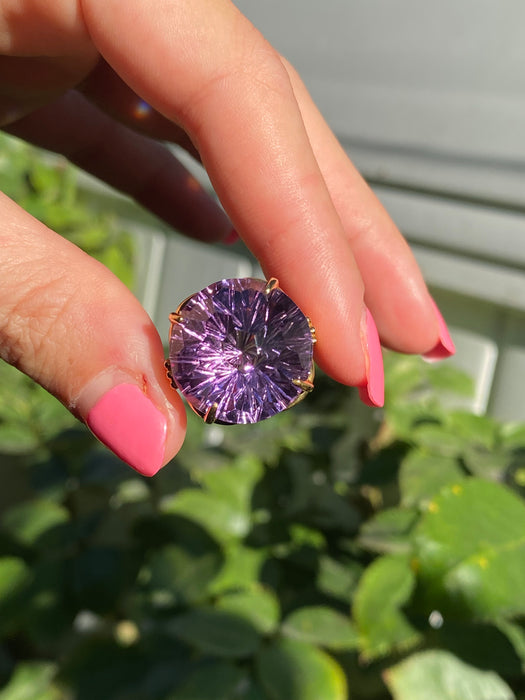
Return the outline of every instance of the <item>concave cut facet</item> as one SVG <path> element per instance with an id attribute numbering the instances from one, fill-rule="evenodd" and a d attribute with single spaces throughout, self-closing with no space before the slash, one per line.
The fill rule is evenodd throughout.
<path id="1" fill-rule="evenodd" d="M 169 362 L 174 382 L 192 407 L 203 416 L 217 403 L 215 422 L 233 424 L 254 423 L 265 419 L 291 406 L 303 392 L 302 388 L 294 384 L 294 380 L 309 381 L 312 375 L 313 361 L 313 337 L 309 321 L 291 299 L 278 288 L 265 293 L 266 281 L 248 278 L 222 280 L 209 286 L 186 300 L 176 312 L 180 321 L 172 324 L 169 348 Z"/>

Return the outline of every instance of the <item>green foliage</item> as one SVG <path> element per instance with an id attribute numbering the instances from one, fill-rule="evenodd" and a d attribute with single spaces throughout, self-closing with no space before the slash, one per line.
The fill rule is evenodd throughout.
<path id="1" fill-rule="evenodd" d="M 57 402 L 9 367 L 0 366 L 0 632 L 0 700 L 347 700 L 466 700 L 508 700 L 522 697 L 525 686 L 525 426 L 507 425 L 446 407 L 452 397 L 468 393 L 470 381 L 447 365 L 427 365 L 418 359 L 386 354 L 387 402 L 385 411 L 373 411 L 360 404 L 354 391 L 337 385 L 321 375 L 312 396 L 291 411 L 255 426 L 206 426 L 190 413 L 188 438 L 179 456 L 153 479 L 141 478 L 100 446 Z M 1 142 L 14 164 L 11 170 L 0 157 L 9 192 L 40 217 L 106 260 L 106 249 L 117 245 L 112 222 L 88 215 L 70 169 L 34 163 L 32 152 L 16 142 Z"/>
<path id="2" fill-rule="evenodd" d="M 385 679 L 395 699 L 422 700 L 456 700 L 470 698 L 478 700 L 511 700 L 515 697 L 509 686 L 493 672 L 480 670 L 469 666 L 448 652 L 435 650 L 418 653 L 385 672 Z"/>
<path id="3" fill-rule="evenodd" d="M 3 192 L 34 216 L 106 265 L 129 286 L 132 282 L 132 263 L 133 249 L 131 237 L 122 231 L 117 219 L 108 213 L 98 213 L 89 205 L 78 186 L 75 170 L 63 160 L 41 158 L 35 149 L 20 141 L 0 134 L 0 180 Z"/>

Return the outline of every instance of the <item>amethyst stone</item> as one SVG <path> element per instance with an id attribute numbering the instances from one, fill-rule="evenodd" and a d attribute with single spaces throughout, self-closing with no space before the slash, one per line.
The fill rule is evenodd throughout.
<path id="1" fill-rule="evenodd" d="M 313 330 L 307 318 L 288 296 L 277 287 L 271 289 L 265 281 L 249 278 L 220 280 L 187 299 L 172 317 L 169 350 L 169 365 L 174 383 L 197 413 L 218 423 L 229 424 L 255 423 L 282 411 L 298 401 L 304 393 L 312 388 L 313 368 Z"/>

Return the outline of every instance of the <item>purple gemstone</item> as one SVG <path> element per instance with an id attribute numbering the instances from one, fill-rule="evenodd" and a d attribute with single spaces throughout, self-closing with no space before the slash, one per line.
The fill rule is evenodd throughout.
<path id="1" fill-rule="evenodd" d="M 203 416 L 217 403 L 215 422 L 233 424 L 256 423 L 290 407 L 305 390 L 293 381 L 311 381 L 313 367 L 313 335 L 308 319 L 287 295 L 278 288 L 266 293 L 266 281 L 248 278 L 220 280 L 197 293 L 181 304 L 177 312 L 181 320 L 172 324 L 169 348 L 169 361 L 174 382 L 192 407 Z"/>

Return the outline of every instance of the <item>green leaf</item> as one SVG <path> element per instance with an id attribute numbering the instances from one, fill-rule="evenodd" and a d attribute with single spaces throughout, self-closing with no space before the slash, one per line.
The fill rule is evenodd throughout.
<path id="1" fill-rule="evenodd" d="M 525 424 L 522 422 L 510 422 L 500 426 L 500 437 L 504 446 L 510 449 L 514 448 L 523 449 L 525 442 Z"/>
<path id="2" fill-rule="evenodd" d="M 431 365 L 427 368 L 427 378 L 429 385 L 441 394 L 445 393 L 451 393 L 460 396 L 469 397 L 473 396 L 474 390 L 474 383 L 473 379 L 470 375 L 454 366 L 446 363 Z"/>
<path id="3" fill-rule="evenodd" d="M 53 679 L 57 670 L 55 665 L 47 662 L 22 662 L 18 664 L 14 673 L 6 687 L 0 690 L 0 700 L 63 700 L 65 697 L 62 693 L 53 683 Z"/>
<path id="4" fill-rule="evenodd" d="M 335 597 L 345 602 L 349 603 L 357 586 L 358 581 L 362 574 L 363 567 L 356 560 L 340 556 L 336 558 L 323 554 L 318 558 L 318 571 L 316 584 L 319 590 L 327 595 Z"/>
<path id="5" fill-rule="evenodd" d="M 212 608 L 202 608 L 191 610 L 170 619 L 165 626 L 166 631 L 179 639 L 203 652 L 223 658 L 243 658 L 251 655 L 258 649 L 260 642 L 260 635 L 254 626 L 241 617 L 228 612 Z"/>
<path id="6" fill-rule="evenodd" d="M 453 411 L 447 414 L 446 423 L 454 433 L 463 440 L 465 444 L 473 444 L 483 446 L 489 449 L 493 449 L 498 438 L 499 426 L 495 420 L 487 416 L 481 416 L 465 411 Z"/>
<path id="7" fill-rule="evenodd" d="M 164 601 L 167 606 L 187 602 L 196 602 L 204 598 L 221 568 L 223 560 L 220 550 L 212 540 L 206 541 L 200 541 L 196 538 L 194 542 L 182 542 L 164 547 L 154 553 L 151 557 L 147 571 L 149 575 L 148 587 L 156 599 Z"/>
<path id="8" fill-rule="evenodd" d="M 239 510 L 246 513 L 250 511 L 252 493 L 255 485 L 262 476 L 264 470 L 264 466 L 260 459 L 252 455 L 243 455 L 236 458 L 226 466 L 195 473 L 207 491 L 219 499 L 233 505 Z"/>
<path id="9" fill-rule="evenodd" d="M 244 546 L 235 541 L 224 546 L 223 553 L 225 558 L 224 565 L 210 587 L 210 593 L 213 595 L 220 594 L 233 589 L 244 589 L 249 588 L 259 580 L 261 567 L 267 555 L 263 548 L 255 549 Z"/>
<path id="10" fill-rule="evenodd" d="M 234 696 L 235 700 L 268 700 L 267 696 L 258 682 L 257 682 L 253 678 L 249 679 L 243 679 L 242 685 L 238 693 Z"/>
<path id="11" fill-rule="evenodd" d="M 257 671 L 261 684 L 270 700 L 329 700 L 347 700 L 348 694 L 345 674 L 333 658 L 314 646 L 297 640 L 283 639 L 275 642 L 261 651 L 257 658 Z"/>
<path id="12" fill-rule="evenodd" d="M 148 676 L 158 659 L 149 657 L 139 645 L 123 646 L 113 638 L 95 634 L 85 634 L 76 639 L 75 645 L 67 644 L 61 664 L 59 679 L 70 692 L 66 696 L 67 700 L 78 700 L 130 698 L 156 700 L 160 696 L 141 692 L 141 684 L 148 681 Z M 187 658 L 180 659 L 176 650 L 168 646 L 171 655 L 172 678 L 178 678 L 188 666 L 189 662 Z M 171 683 L 169 689 L 174 688 Z"/>
<path id="13" fill-rule="evenodd" d="M 25 608 L 27 591 L 32 577 L 32 572 L 23 560 L 16 557 L 4 557 L 0 559 L 0 631 L 9 630 L 11 625 L 19 619 L 24 613 Z"/>
<path id="14" fill-rule="evenodd" d="M 451 616 L 446 617 L 426 635 L 427 648 L 434 648 L 445 649 L 467 663 L 478 668 L 490 669 L 508 680 L 521 677 L 523 664 L 515 647 L 513 641 L 504 629 L 504 622 L 496 624 L 459 620 Z M 435 619 L 437 612 L 429 618 Z"/>
<path id="15" fill-rule="evenodd" d="M 421 359 L 414 356 L 405 356 L 391 352 L 384 353 L 385 369 L 385 392 L 390 399 L 399 400 L 412 392 L 423 384 L 427 370 Z"/>
<path id="16" fill-rule="evenodd" d="M 223 662 L 214 662 L 198 666 L 189 676 L 180 689 L 169 695 L 165 700 L 231 700 L 242 696 L 237 693 L 238 689 L 242 687 L 245 676 L 243 671 L 230 664 Z"/>
<path id="17" fill-rule="evenodd" d="M 478 445 L 465 445 L 462 457 L 463 463 L 468 471 L 475 476 L 494 481 L 502 481 L 505 474 L 513 461 L 513 453 L 504 447 L 490 448 Z"/>
<path id="18" fill-rule="evenodd" d="M 431 501 L 415 532 L 418 574 L 422 582 L 422 595 L 428 604 L 446 614 L 454 614 L 476 619 L 491 619 L 525 613 L 525 597 L 523 593 L 523 573 L 525 569 L 525 503 L 505 486 L 472 478 L 444 489 L 441 494 Z"/>
<path id="19" fill-rule="evenodd" d="M 219 598 L 216 604 L 216 609 L 232 614 L 249 622 L 260 634 L 269 635 L 277 629 L 280 618 L 279 602 L 273 592 L 259 584 L 247 590 L 228 593 Z"/>
<path id="20" fill-rule="evenodd" d="M 408 556 L 396 555 L 387 555 L 376 560 L 367 568 L 361 580 L 354 599 L 353 613 L 358 629 L 363 657 L 369 661 L 395 651 L 408 649 L 420 641 L 421 636 L 407 620 L 401 610 L 411 597 L 415 582 L 415 576 L 410 567 Z"/>
<path id="21" fill-rule="evenodd" d="M 418 518 L 418 513 L 413 509 L 391 508 L 379 512 L 369 520 L 364 523 L 360 531 L 359 540 L 359 545 L 374 552 L 385 553 L 400 553 L 410 551 L 412 547 L 410 538 L 410 534 Z"/>
<path id="22" fill-rule="evenodd" d="M 220 498 L 214 494 L 198 489 L 193 488 L 181 490 L 174 496 L 167 499 L 162 503 L 161 512 L 181 515 L 201 525 L 212 535 L 222 541 L 245 537 L 249 532 L 251 524 L 249 514 L 228 500 Z"/>
<path id="23" fill-rule="evenodd" d="M 327 484 L 323 484 L 312 491 L 312 501 L 309 506 L 306 516 L 308 522 L 313 524 L 317 529 L 328 530 L 336 529 L 347 533 L 352 534 L 357 530 L 361 520 L 359 512 L 349 503 L 345 499 L 335 492 L 331 486 Z"/>
<path id="24" fill-rule="evenodd" d="M 498 628 L 507 638 L 512 645 L 515 652 L 521 663 L 521 669 L 522 673 L 525 673 L 525 627 L 521 624 L 504 620 L 499 620 L 496 624 Z"/>
<path id="25" fill-rule="evenodd" d="M 34 545 L 45 532 L 68 521 L 70 516 L 67 510 L 62 506 L 50 500 L 44 499 L 35 499 L 23 503 L 8 510 L 3 517 L 1 522 L 4 529 L 19 542 L 28 545 Z"/>
<path id="26" fill-rule="evenodd" d="M 26 587 L 31 577 L 30 569 L 22 559 L 15 557 L 2 557 L 0 560 L 0 605 L 5 606 L 14 597 L 18 596 Z"/>
<path id="27" fill-rule="evenodd" d="M 497 674 L 470 666 L 446 651 L 425 651 L 411 656 L 399 664 L 388 669 L 384 674 L 384 679 L 395 700 L 514 700 L 515 696 L 511 689 Z"/>
<path id="28" fill-rule="evenodd" d="M 9 454 L 27 454 L 34 450 L 38 447 L 39 442 L 36 435 L 29 425 L 11 422 L 10 423 L 0 424 L 0 453 Z"/>
<path id="29" fill-rule="evenodd" d="M 453 457 L 433 454 L 420 450 L 412 450 L 402 462 L 399 474 L 399 482 L 401 493 L 401 502 L 403 506 L 408 507 L 425 505 L 432 497 L 446 485 L 458 482 L 465 478 L 464 472 L 460 467 L 457 459 Z"/>
<path id="30" fill-rule="evenodd" d="M 414 427 L 412 431 L 412 440 L 418 445 L 436 454 L 452 457 L 460 456 L 463 452 L 466 444 L 464 438 L 456 434 L 450 426 L 433 423 L 428 423 Z"/>
<path id="31" fill-rule="evenodd" d="M 320 530 L 312 528 L 302 524 L 294 523 L 290 525 L 289 530 L 290 539 L 297 547 L 301 546 L 310 547 L 314 549 L 321 550 L 325 548 L 326 542 L 326 538 Z"/>
<path id="32" fill-rule="evenodd" d="M 347 616 L 331 608 L 324 606 L 312 606 L 297 609 L 287 616 L 282 625 L 282 633 L 287 637 L 339 651 L 355 649 L 358 645 L 358 634 L 354 625 Z"/>

